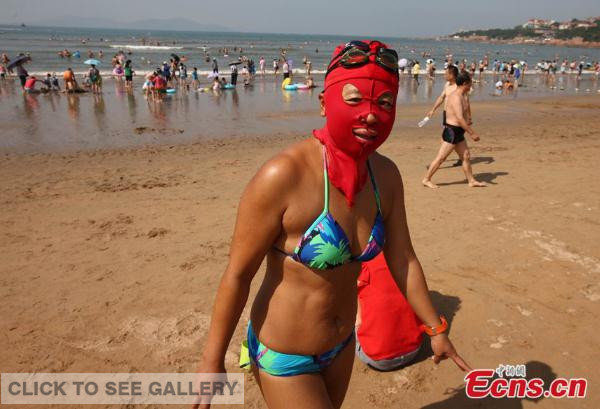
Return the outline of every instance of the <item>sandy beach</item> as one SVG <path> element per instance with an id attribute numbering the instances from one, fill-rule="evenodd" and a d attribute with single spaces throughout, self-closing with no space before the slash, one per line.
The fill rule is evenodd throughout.
<path id="1" fill-rule="evenodd" d="M 396 161 L 404 178 L 408 219 L 414 246 L 426 273 L 434 304 L 451 322 L 450 336 L 462 356 L 475 368 L 495 368 L 500 364 L 528 364 L 528 377 L 588 378 L 586 399 L 496 400 L 470 401 L 461 390 L 464 375 L 451 361 L 435 366 L 426 347 L 414 365 L 392 373 L 377 373 L 356 360 L 344 408 L 563 408 L 594 409 L 600 407 L 599 375 L 600 341 L 596 332 L 600 299 L 600 185 L 596 180 L 600 169 L 600 95 L 587 96 L 505 101 L 479 101 L 473 105 L 474 126 L 483 140 L 471 144 L 475 176 L 489 184 L 485 189 L 468 189 L 462 172 L 448 161 L 433 179 L 442 187 L 435 192 L 420 185 L 426 166 L 437 152 L 441 133 L 439 113 L 424 129 L 415 127 L 430 105 L 399 105 L 395 130 L 379 151 Z M 287 145 L 308 136 L 310 127 L 303 132 L 277 133 L 215 141 L 136 148 L 0 156 L 0 294 L 1 372 L 194 372 L 206 336 L 213 299 L 226 262 L 238 201 L 244 186 L 262 163 Z M 249 301 L 225 359 L 228 370 L 240 372 L 236 364 L 249 313 Z M 266 408 L 254 379 L 246 377 L 246 408 Z M 251 301 L 262 279 L 263 267 L 252 284 Z M 286 116 L 319 115 L 316 108 Z"/>

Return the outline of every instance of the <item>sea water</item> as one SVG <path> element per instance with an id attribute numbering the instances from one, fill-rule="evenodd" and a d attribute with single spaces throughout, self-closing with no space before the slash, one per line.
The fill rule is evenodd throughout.
<path id="1" fill-rule="evenodd" d="M 211 61 L 206 61 L 207 56 L 216 57 L 221 71 L 228 71 L 228 63 L 243 55 L 253 59 L 258 70 L 259 57 L 264 56 L 266 69 L 271 72 L 273 59 L 279 58 L 284 49 L 294 71 L 304 72 L 303 59 L 310 59 L 314 73 L 323 73 L 336 45 L 355 39 L 351 34 L 347 36 L 284 34 L 275 34 L 218 32 L 163 31 L 118 29 L 38 27 L 20 27 L 0 25 L 0 52 L 4 52 L 13 57 L 22 51 L 31 53 L 33 60 L 28 66 L 28 71 L 37 73 L 62 72 L 70 66 L 75 72 L 84 72 L 88 67 L 82 63 L 88 58 L 88 52 L 93 51 L 97 59 L 98 50 L 104 53 L 103 63 L 100 67 L 103 72 L 112 70 L 110 63 L 111 57 L 120 50 L 124 51 L 133 62 L 134 69 L 145 72 L 152 70 L 170 58 L 170 54 L 187 57 L 188 70 L 195 66 L 203 73 L 211 72 Z M 495 58 L 501 61 L 526 60 L 531 68 L 541 60 L 564 59 L 592 62 L 600 60 L 600 49 L 529 45 L 491 44 L 443 40 L 378 37 L 399 52 L 399 58 L 418 59 L 424 69 L 426 59 L 433 58 L 437 63 L 438 71 L 442 72 L 444 57 L 451 52 L 454 60 L 480 61 L 487 54 L 491 63 Z M 59 58 L 58 52 L 65 49 L 72 52 L 79 51 L 81 58 Z M 228 49 L 227 57 L 223 53 L 224 48 Z"/>

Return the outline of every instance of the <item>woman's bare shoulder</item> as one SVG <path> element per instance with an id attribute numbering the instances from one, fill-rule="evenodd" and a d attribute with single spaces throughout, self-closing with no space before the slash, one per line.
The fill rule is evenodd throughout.
<path id="1" fill-rule="evenodd" d="M 247 189 L 257 189 L 262 192 L 275 190 L 280 193 L 288 191 L 294 187 L 303 174 L 307 161 L 307 141 L 301 141 L 290 146 L 283 150 L 263 164 L 249 184 Z"/>
<path id="2" fill-rule="evenodd" d="M 401 182 L 401 177 L 400 172 L 396 164 L 392 159 L 377 152 L 376 152 L 369 158 L 376 176 L 382 179 L 382 183 L 389 182 L 396 183 Z"/>
<path id="3" fill-rule="evenodd" d="M 399 170 L 395 162 L 389 158 L 376 152 L 370 158 L 378 187 L 381 199 L 381 203 L 385 219 L 390 212 L 398 197 L 403 197 L 403 181 Z"/>

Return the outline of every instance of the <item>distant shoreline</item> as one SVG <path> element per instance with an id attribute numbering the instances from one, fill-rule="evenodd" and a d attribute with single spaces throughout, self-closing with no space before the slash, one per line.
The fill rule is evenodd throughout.
<path id="1" fill-rule="evenodd" d="M 504 40 L 500 39 L 492 39 L 485 36 L 471 36 L 469 37 L 462 37 L 458 38 L 448 37 L 441 37 L 440 40 L 449 41 L 458 41 L 480 43 L 515 45 L 525 45 L 548 46 L 566 47 L 587 48 L 600 48 L 600 42 L 586 42 L 580 39 L 575 39 L 561 40 L 557 39 L 547 40 L 541 40 L 529 38 L 516 38 Z"/>

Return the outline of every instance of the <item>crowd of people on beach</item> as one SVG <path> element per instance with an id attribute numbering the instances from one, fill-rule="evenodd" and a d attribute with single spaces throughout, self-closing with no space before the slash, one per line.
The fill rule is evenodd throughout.
<path id="1" fill-rule="evenodd" d="M 216 57 L 211 57 L 206 50 L 203 59 L 211 66 L 212 73 L 207 76 L 207 80 L 212 81 L 206 86 L 202 87 L 198 69 L 195 65 L 189 73 L 187 63 L 188 59 L 185 55 L 179 56 L 173 53 L 159 66 L 144 75 L 142 89 L 147 96 L 160 100 L 165 94 L 174 93 L 178 90 L 220 93 L 222 90 L 235 89 L 240 72 L 244 87 L 251 87 L 257 74 L 264 78 L 267 74 L 265 56 L 259 56 L 259 71 L 253 59 L 243 54 L 243 48 L 234 47 L 232 51 L 241 53 L 238 58 L 228 63 L 230 73 L 226 74 L 219 70 L 219 65 Z M 96 53 L 90 50 L 88 54 L 88 59 L 83 63 L 91 66 L 78 82 L 71 66 L 63 73 L 64 89 L 59 88 L 57 73 L 47 73 L 48 79 L 41 80 L 29 75 L 24 65 L 32 61 L 30 54 L 14 66 L 24 92 L 33 93 L 43 93 L 54 91 L 81 93 L 87 92 L 102 93 L 103 76 L 98 68 L 104 55 L 102 49 Z M 126 52 L 121 50 L 113 55 L 110 62 L 111 66 L 110 76 L 119 83 L 124 81 L 126 89 L 134 89 L 133 79 L 136 74 L 130 56 L 134 53 L 130 50 Z M 278 77 L 281 69 L 282 80 L 291 79 L 293 71 L 292 62 L 286 55 L 286 50 L 282 49 L 279 56 L 273 59 L 274 78 Z M 309 89 L 315 87 L 312 71 L 312 63 L 306 56 L 303 61 L 306 77 L 302 84 L 297 84 L 297 89 Z M 0 73 L 2 79 L 8 79 L 14 70 L 8 67 L 12 60 L 3 52 Z M 57 52 L 61 59 L 80 59 L 82 54 L 78 51 L 72 52 L 68 48 Z M 217 51 L 228 58 L 229 48 L 222 48 Z M 39 90 L 34 87 L 38 81 L 43 85 Z M 151 63 L 149 59 L 141 58 L 142 62 Z M 32 80 L 26 85 L 27 78 Z M 26 55 L 20 54 L 17 59 Z"/>
<path id="2" fill-rule="evenodd" d="M 188 73 L 188 56 L 172 54 L 159 66 L 144 75 L 142 88 L 145 94 L 153 98 L 160 99 L 170 90 L 180 90 L 219 93 L 224 90 L 236 88 L 239 74 L 242 78 L 244 87 L 251 87 L 257 75 L 263 77 L 267 76 L 267 59 L 260 55 L 258 62 L 258 69 L 252 57 L 245 56 L 243 48 L 235 46 L 233 48 L 223 47 L 216 50 L 217 54 L 228 58 L 231 53 L 240 56 L 228 63 L 229 73 L 220 72 L 217 58 L 211 55 L 206 47 L 203 47 L 202 61 L 209 65 L 212 72 L 206 79 L 210 82 L 203 86 L 197 65 Z M 506 60 L 494 59 L 492 62 L 487 54 L 479 60 L 455 59 L 452 54 L 447 54 L 443 60 L 443 70 L 447 69 L 448 65 L 454 65 L 461 71 L 468 71 L 473 79 L 474 83 L 482 82 L 484 73 L 492 73 L 494 77 L 493 83 L 496 90 L 514 90 L 522 83 L 529 66 L 526 60 Z M 24 65 L 31 62 L 31 54 L 20 54 L 14 58 L 22 60 L 11 66 L 11 59 L 3 52 L 0 64 L 0 78 L 5 79 L 15 72 L 24 91 L 32 93 L 55 91 L 61 91 L 56 73 L 47 73 L 44 78 L 37 78 L 28 74 Z M 87 92 L 98 93 L 102 92 L 103 77 L 98 66 L 103 63 L 104 53 L 101 49 L 95 52 L 90 49 L 87 53 L 89 68 L 80 81 L 76 80 L 72 67 L 63 72 L 64 92 Z M 556 75 L 576 74 L 580 78 L 584 70 L 594 72 L 597 77 L 600 73 L 600 61 L 589 62 L 565 59 L 561 62 L 557 59 L 540 61 L 534 66 L 535 70 L 549 79 L 551 89 L 555 85 Z M 125 51 L 121 50 L 113 55 L 110 62 L 111 69 L 110 76 L 117 81 L 124 82 L 127 89 L 133 89 L 135 73 L 131 57 L 134 51 L 129 50 Z M 277 57 L 272 59 L 272 72 L 276 79 L 281 74 L 284 81 L 292 76 L 294 72 L 292 61 L 287 55 L 287 50 L 281 48 Z M 418 59 L 403 59 L 399 60 L 399 74 L 409 73 L 417 87 L 421 83 L 422 67 Z M 294 89 L 314 88 L 315 84 L 312 74 L 312 62 L 305 56 L 302 62 L 304 69 L 305 81 Z M 438 65 L 429 52 L 424 51 L 422 55 L 425 59 L 425 75 L 427 80 L 434 80 Z M 82 59 L 80 52 L 65 49 L 58 52 L 60 59 Z M 153 64 L 150 60 L 142 56 L 141 61 L 147 64 Z M 38 81 L 42 88 L 36 91 L 35 86 Z M 290 90 L 285 85 L 290 85 L 289 80 L 281 89 Z"/>

